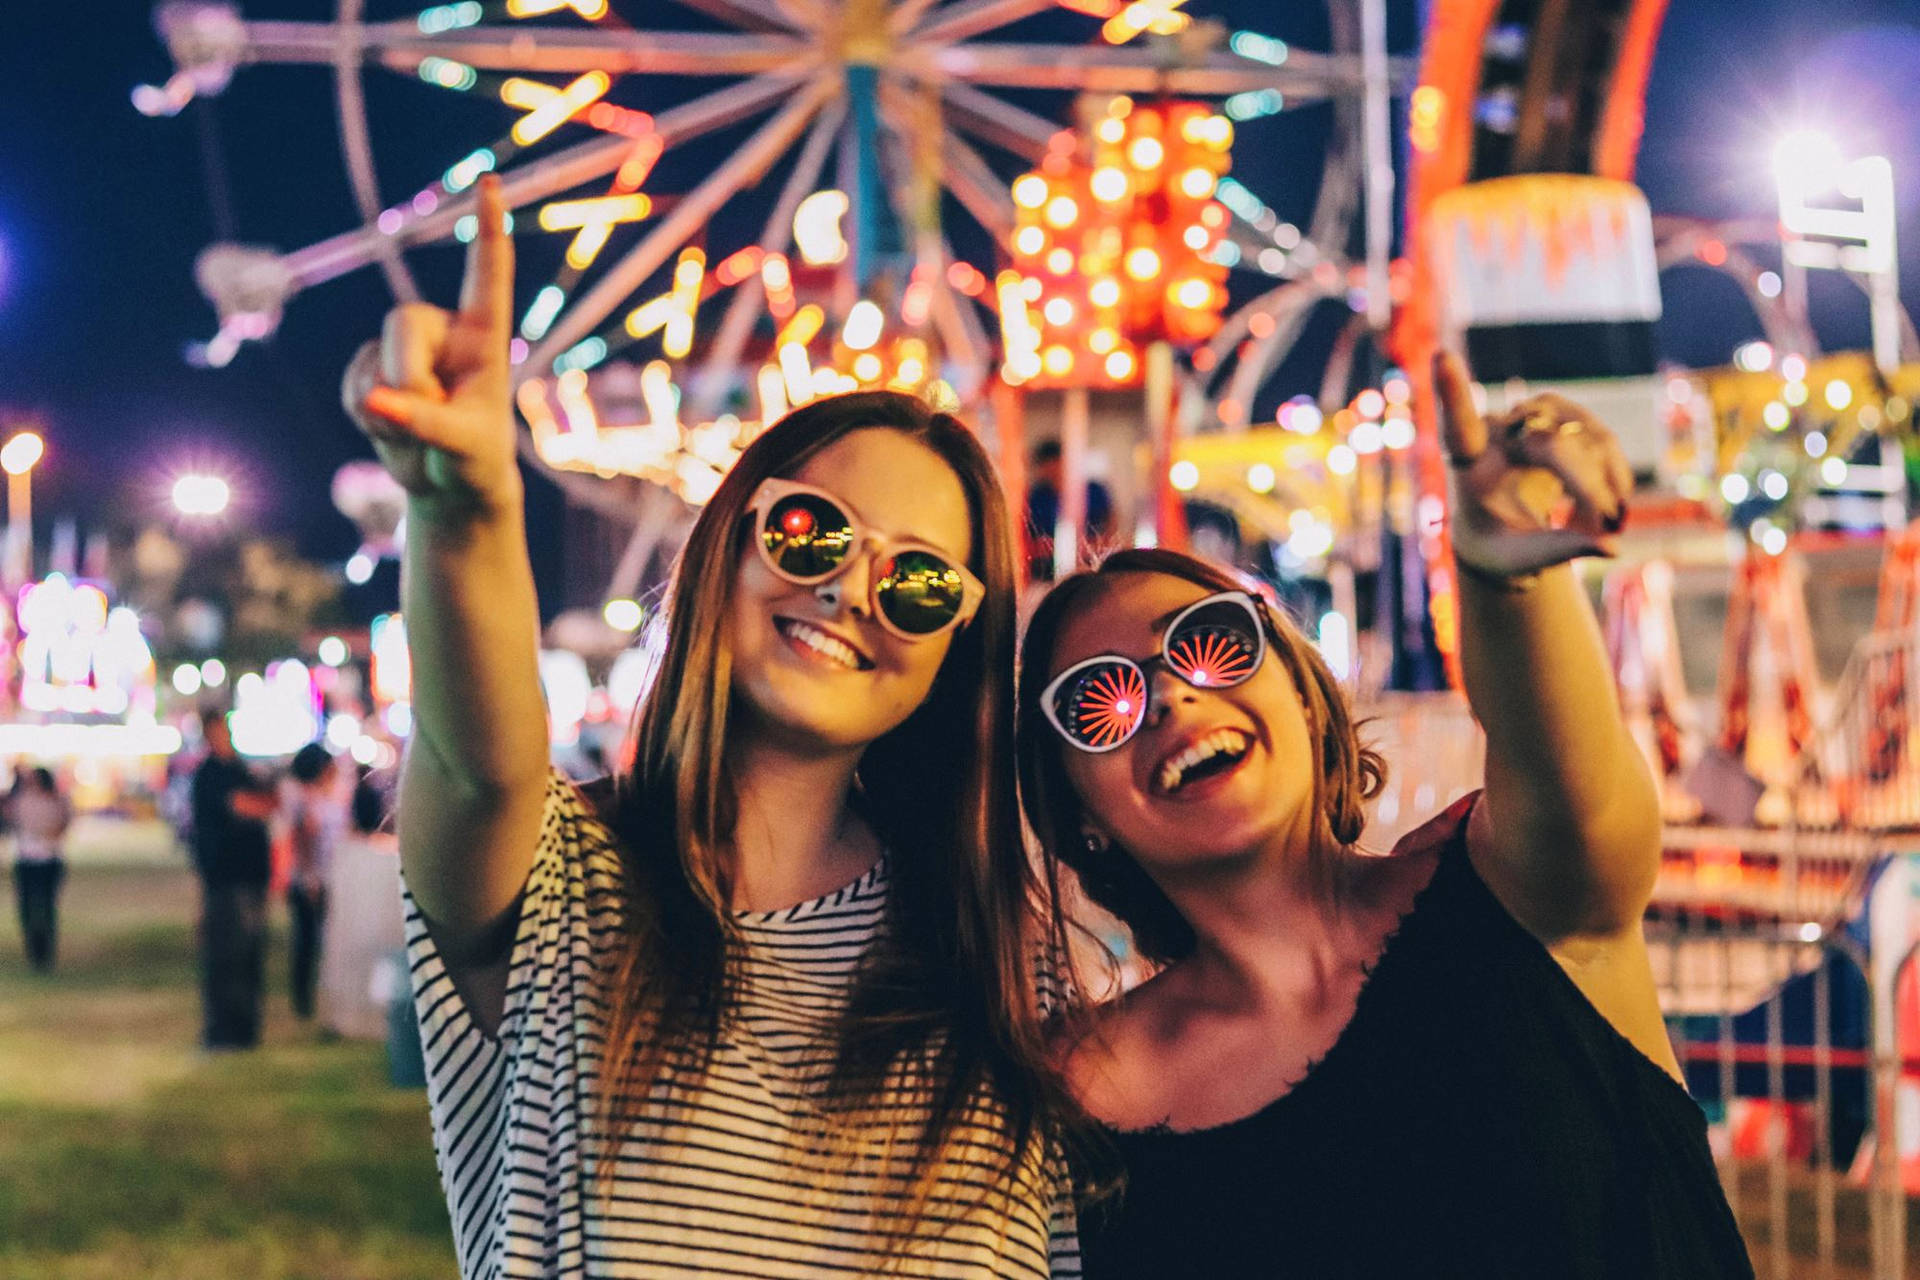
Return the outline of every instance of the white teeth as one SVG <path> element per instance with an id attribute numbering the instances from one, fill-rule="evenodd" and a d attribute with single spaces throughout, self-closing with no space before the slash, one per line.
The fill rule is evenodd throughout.
<path id="1" fill-rule="evenodd" d="M 853 669 L 860 669 L 861 661 L 858 654 L 844 642 L 802 622 L 783 620 L 782 630 L 790 637 L 797 640 L 819 654 Z"/>
<path id="2" fill-rule="evenodd" d="M 1163 763 L 1158 776 L 1158 786 L 1162 792 L 1171 792 L 1179 786 L 1186 772 L 1197 764 L 1221 754 L 1242 753 L 1250 744 L 1250 740 L 1243 732 L 1233 729 L 1221 729 L 1210 733 L 1176 756 Z"/>

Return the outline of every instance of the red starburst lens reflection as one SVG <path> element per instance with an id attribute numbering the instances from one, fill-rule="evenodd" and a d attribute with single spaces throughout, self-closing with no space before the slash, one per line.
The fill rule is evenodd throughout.
<path id="1" fill-rule="evenodd" d="M 1114 665 L 1095 669 L 1078 683 L 1071 709 L 1071 723 L 1080 740 L 1090 746 L 1105 747 L 1116 745 L 1131 735 L 1144 715 L 1147 691 L 1141 673 L 1132 666 Z"/>
<path id="2" fill-rule="evenodd" d="M 1247 678 L 1254 669 L 1255 649 L 1245 636 L 1229 629 L 1208 627 L 1184 631 L 1174 637 L 1166 655 L 1167 666 L 1180 678 L 1197 687 L 1216 687 L 1236 684 Z"/>
<path id="3" fill-rule="evenodd" d="M 795 538 L 802 537 L 812 532 L 815 526 L 815 518 L 811 512 L 802 507 L 792 506 L 780 518 L 781 529 L 787 536 Z"/>

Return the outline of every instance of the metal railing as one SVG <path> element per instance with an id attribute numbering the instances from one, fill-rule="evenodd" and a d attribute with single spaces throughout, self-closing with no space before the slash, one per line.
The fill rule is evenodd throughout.
<path id="1" fill-rule="evenodd" d="M 1870 635 L 1857 646 L 1814 734 L 1758 808 L 1777 825 L 1668 827 L 1663 870 L 1645 923 L 1657 985 L 1689 1087 L 1709 1113 L 1716 1158 L 1760 1277 L 1889 1280 L 1908 1275 L 1908 1187 L 1920 1192 L 1920 988 L 1912 968 L 1920 947 L 1920 869 L 1909 877 L 1902 853 L 1920 853 L 1920 636 Z M 1367 697 L 1358 710 L 1394 768 L 1367 832 L 1369 845 L 1383 847 L 1479 782 L 1485 754 L 1478 728 L 1457 694 Z M 1904 1045 L 1898 1031 L 1903 1008 L 1914 1039 Z M 1867 927 L 1869 898 L 1873 903 L 1871 950 Z"/>

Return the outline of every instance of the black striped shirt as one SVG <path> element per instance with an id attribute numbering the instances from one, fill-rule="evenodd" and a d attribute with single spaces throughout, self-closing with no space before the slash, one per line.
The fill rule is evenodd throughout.
<path id="1" fill-rule="evenodd" d="M 881 926 L 887 890 L 886 861 L 835 893 L 779 911 L 735 915 L 746 944 L 740 989 L 729 1007 L 714 1060 L 692 1099 L 640 1119 L 609 1181 L 599 1183 L 584 1136 L 593 1116 L 609 1016 L 595 976 L 623 927 L 624 889 L 614 838 L 557 773 L 549 788 L 536 857 L 522 901 L 501 1024 L 491 1036 L 475 1022 L 455 990 L 416 906 L 407 898 L 407 944 L 424 1043 L 437 1159 L 449 1204 L 463 1278 L 606 1275 L 633 1278 L 703 1275 L 795 1280 L 875 1274 L 889 1257 L 870 1220 L 902 1197 L 900 1181 L 814 1157 L 818 1085 L 833 1059 L 833 1027 L 861 958 Z M 992 1153 L 995 1133 L 975 1127 L 926 1203 L 896 1263 L 899 1274 L 971 1280 L 1033 1280 L 1080 1275 L 1071 1201 L 1034 1193 L 990 1209 L 975 1201 L 987 1181 L 966 1152 Z"/>

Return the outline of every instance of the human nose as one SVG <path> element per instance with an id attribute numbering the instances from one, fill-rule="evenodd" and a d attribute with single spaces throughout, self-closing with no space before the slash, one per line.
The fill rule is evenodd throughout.
<path id="1" fill-rule="evenodd" d="M 833 581 L 839 589 L 839 600 L 850 613 L 863 618 L 869 616 L 877 546 L 871 538 L 851 549 L 845 570 Z"/>
<path id="2" fill-rule="evenodd" d="M 1192 702 L 1196 700 L 1193 688 L 1170 672 L 1163 662 L 1155 662 L 1149 669 L 1149 701 L 1145 723 L 1147 728 L 1158 728 L 1169 717 L 1176 702 Z"/>

